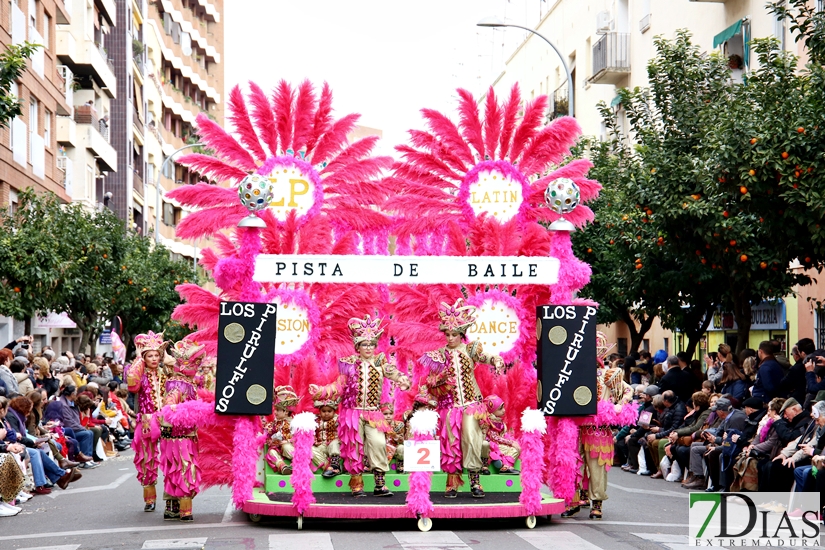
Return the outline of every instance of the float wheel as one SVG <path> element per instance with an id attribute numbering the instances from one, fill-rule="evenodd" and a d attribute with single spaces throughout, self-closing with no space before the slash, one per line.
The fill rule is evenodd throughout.
<path id="1" fill-rule="evenodd" d="M 260 522 L 262 517 L 260 514 L 258 514 L 248 513 L 248 518 L 251 522 L 256 523 Z"/>
<path id="2" fill-rule="evenodd" d="M 431 519 L 427 517 L 422 517 L 418 519 L 417 525 L 420 531 L 424 532 L 428 532 L 432 528 L 432 524 L 433 524 Z"/>
<path id="3" fill-rule="evenodd" d="M 302 515 L 299 515 L 297 518 L 297 526 L 298 530 L 302 530 L 303 524 L 303 519 Z"/>
<path id="4" fill-rule="evenodd" d="M 531 515 L 525 518 L 526 527 L 529 529 L 532 529 L 536 527 L 537 523 L 537 519 L 535 515 Z"/>

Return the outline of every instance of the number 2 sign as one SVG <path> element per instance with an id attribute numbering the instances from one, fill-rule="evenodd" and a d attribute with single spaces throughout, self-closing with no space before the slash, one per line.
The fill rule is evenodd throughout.
<path id="1" fill-rule="evenodd" d="M 440 442 L 436 440 L 420 441 L 405 440 L 404 445 L 404 470 L 409 472 L 416 471 L 428 471 L 433 472 L 440 471 Z"/>

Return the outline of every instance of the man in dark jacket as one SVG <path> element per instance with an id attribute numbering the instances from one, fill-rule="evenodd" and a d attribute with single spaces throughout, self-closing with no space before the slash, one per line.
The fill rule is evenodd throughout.
<path id="1" fill-rule="evenodd" d="M 790 368 L 785 376 L 780 383 L 779 389 L 780 395 L 786 395 L 794 398 L 800 403 L 805 403 L 806 391 L 806 370 L 805 365 L 806 357 L 815 351 L 815 345 L 812 339 L 808 338 L 802 338 L 795 346 L 798 351 L 799 358 Z"/>
<path id="2" fill-rule="evenodd" d="M 664 392 L 671 389 L 682 402 L 688 401 L 697 387 L 697 380 L 691 373 L 689 368 L 690 356 L 685 352 L 680 352 L 675 356 L 668 357 L 668 371 L 659 383 L 660 390 Z"/>
<path id="3" fill-rule="evenodd" d="M 747 416 L 741 410 L 735 409 L 729 399 L 721 397 L 711 409 L 717 413 L 723 420 L 717 429 L 703 432 L 702 438 L 709 443 L 707 447 L 691 446 L 690 469 L 694 476 L 692 482 L 683 486 L 688 489 L 694 490 L 707 488 L 708 478 L 703 475 L 704 469 L 703 464 L 706 459 L 708 463 L 707 470 L 712 481 L 711 490 L 720 490 L 719 478 L 720 472 L 718 466 L 724 440 L 727 430 L 735 430 L 742 432 L 746 424 Z M 715 469 L 710 467 L 710 463 L 717 465 Z"/>
<path id="4" fill-rule="evenodd" d="M 760 361 L 756 379 L 752 392 L 752 396 L 761 398 L 766 404 L 773 398 L 781 396 L 781 390 L 780 386 L 785 374 L 784 370 L 780 364 L 775 358 L 775 354 L 779 351 L 779 344 L 773 341 L 762 341 L 759 346 L 757 353 Z"/>
<path id="5" fill-rule="evenodd" d="M 665 408 L 661 421 L 661 427 L 656 427 L 651 429 L 651 433 L 647 435 L 647 440 L 651 454 L 656 462 L 657 468 L 665 454 L 665 447 L 669 442 L 668 437 L 671 432 L 683 426 L 686 413 L 686 405 L 670 390 L 663 392 L 663 397 Z M 652 478 L 657 479 L 663 477 L 661 470 L 658 467 Z"/>

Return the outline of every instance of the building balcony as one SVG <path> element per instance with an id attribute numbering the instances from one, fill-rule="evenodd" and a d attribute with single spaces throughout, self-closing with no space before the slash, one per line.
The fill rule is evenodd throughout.
<path id="1" fill-rule="evenodd" d="M 116 9 L 115 0 L 94 0 L 94 3 L 97 7 L 100 12 L 107 20 L 109 25 L 116 26 Z"/>
<path id="2" fill-rule="evenodd" d="M 568 83 L 565 82 L 553 92 L 552 97 L 553 102 L 552 105 L 552 110 L 548 115 L 552 119 L 569 115 L 569 96 Z"/>
<path id="3" fill-rule="evenodd" d="M 591 83 L 608 84 L 619 84 L 630 72 L 630 33 L 609 32 L 602 36 L 593 47 L 593 75 L 589 79 Z"/>
<path id="4" fill-rule="evenodd" d="M 143 180 L 137 171 L 133 171 L 133 189 L 135 193 L 137 193 L 142 198 L 144 194 L 144 187 Z"/>
<path id="5" fill-rule="evenodd" d="M 85 147 L 93 153 L 100 165 L 101 171 L 106 171 L 117 172 L 117 153 L 113 147 L 109 144 L 109 132 L 107 122 L 99 119 L 91 106 L 84 105 L 75 107 L 75 122 L 82 127 L 78 130 L 78 135 L 83 136 L 86 142 Z"/>
<path id="6" fill-rule="evenodd" d="M 56 24 L 61 25 L 67 25 L 71 23 L 71 18 L 73 6 L 73 0 L 56 0 L 55 4 L 56 6 Z"/>
<path id="7" fill-rule="evenodd" d="M 58 143 L 65 146 L 77 147 L 77 124 L 71 117 L 65 116 L 58 116 L 56 119 L 56 138 Z"/>
<path id="8" fill-rule="evenodd" d="M 105 50 L 89 40 L 77 41 L 69 29 L 62 28 L 57 30 L 57 45 L 56 52 L 61 63 L 69 67 L 74 75 L 88 75 L 93 77 L 98 85 L 111 97 L 116 97 L 117 81 L 114 72 L 114 68 Z"/>

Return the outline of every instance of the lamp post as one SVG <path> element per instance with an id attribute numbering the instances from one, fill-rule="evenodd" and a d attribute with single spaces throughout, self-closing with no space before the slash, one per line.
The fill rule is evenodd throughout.
<path id="1" fill-rule="evenodd" d="M 204 145 L 201 143 L 197 143 L 193 144 L 187 144 L 171 153 L 162 163 L 160 173 L 156 182 L 156 209 L 155 214 L 156 218 L 155 223 L 155 239 L 156 243 L 160 243 L 160 234 L 159 230 L 161 214 L 161 188 L 162 188 L 160 180 L 164 173 L 167 163 L 172 160 L 175 155 L 184 150 L 190 148 L 201 146 Z"/>
<path id="2" fill-rule="evenodd" d="M 570 71 L 564 57 L 555 45 L 547 38 L 535 30 L 530 28 L 519 25 L 506 23 L 494 16 L 484 18 L 477 23 L 477 26 L 494 28 L 501 27 L 509 27 L 520 28 L 536 35 L 549 44 L 559 57 L 564 68 L 566 74 L 568 85 L 568 115 L 573 117 L 575 116 L 574 101 L 574 85 Z"/>

